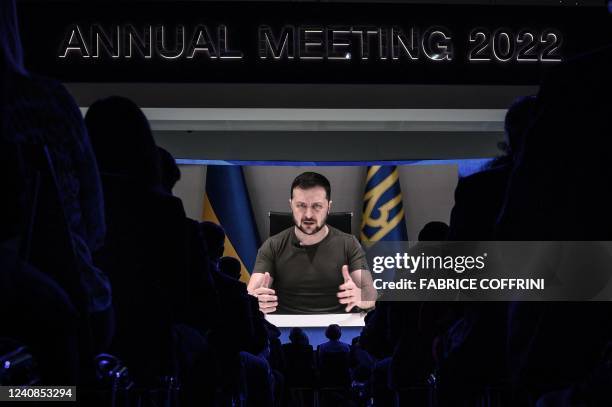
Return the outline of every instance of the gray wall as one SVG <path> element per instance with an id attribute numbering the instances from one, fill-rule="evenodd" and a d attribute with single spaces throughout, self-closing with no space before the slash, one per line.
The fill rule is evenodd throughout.
<path id="1" fill-rule="evenodd" d="M 269 224 L 267 215 L 268 211 L 289 211 L 288 201 L 290 185 L 295 176 L 304 171 L 317 171 L 328 177 L 332 185 L 333 211 L 353 211 L 353 233 L 359 235 L 366 167 L 331 167 L 251 166 L 243 168 L 257 227 L 263 240 L 267 237 Z M 443 221 L 448 223 L 451 209 L 454 203 L 454 191 L 458 178 L 457 165 L 413 165 L 400 167 L 400 179 L 406 215 L 406 223 L 410 239 L 416 240 L 419 231 L 429 221 Z M 201 219 L 206 170 L 204 166 L 190 165 L 181 167 L 182 177 L 173 192 L 182 199 L 188 216 L 197 219 Z"/>
<path id="2" fill-rule="evenodd" d="M 181 171 L 181 178 L 173 190 L 173 193 L 177 196 L 182 199 L 184 207 L 188 217 L 198 220 L 201 220 L 202 216 L 205 188 L 206 170 L 206 166 L 194 165 L 183 166 L 179 166 Z"/>

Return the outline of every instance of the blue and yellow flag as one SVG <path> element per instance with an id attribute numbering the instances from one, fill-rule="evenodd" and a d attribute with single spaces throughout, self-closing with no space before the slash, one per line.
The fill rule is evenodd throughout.
<path id="1" fill-rule="evenodd" d="M 408 241 L 408 236 L 405 221 L 398 170 L 396 166 L 372 166 L 368 168 L 364 198 L 364 206 L 361 230 L 361 239 L 362 243 L 382 241 Z"/>
<path id="2" fill-rule="evenodd" d="M 237 258 L 241 264 L 241 281 L 248 282 L 250 274 L 253 269 L 260 241 L 253 214 L 241 166 L 221 165 L 209 165 L 207 168 L 203 215 L 203 220 L 211 221 L 220 225 L 224 228 L 226 235 L 224 255 Z"/>

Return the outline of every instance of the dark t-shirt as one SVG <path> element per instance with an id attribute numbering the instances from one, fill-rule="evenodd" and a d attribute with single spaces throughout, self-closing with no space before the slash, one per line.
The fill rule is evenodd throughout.
<path id="1" fill-rule="evenodd" d="M 358 270 L 368 270 L 365 253 L 354 236 L 340 231 L 328 225 L 329 233 L 322 241 L 314 245 L 302 246 L 296 235 L 293 226 L 267 239 L 259 250 L 253 273 L 269 272 L 273 280 L 273 287 L 278 297 L 277 314 L 288 314 L 344 313 L 345 305 L 339 303 L 337 296 L 340 285 L 344 283 L 342 275 L 342 265 L 349 265 L 349 273 Z"/>

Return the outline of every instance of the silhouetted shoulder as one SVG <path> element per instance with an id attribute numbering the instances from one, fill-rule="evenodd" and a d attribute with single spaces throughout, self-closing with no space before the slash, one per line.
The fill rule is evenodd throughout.
<path id="1" fill-rule="evenodd" d="M 472 174 L 459 180 L 456 192 L 456 196 L 463 193 L 478 193 L 488 195 L 490 191 L 484 190 L 482 189 L 486 187 L 496 187 L 505 189 L 508 178 L 509 177 L 511 168 L 508 165 L 503 167 L 498 167 L 489 169 Z"/>
<path id="2" fill-rule="evenodd" d="M 566 61 L 551 71 L 552 72 L 556 71 L 562 73 L 565 71 L 589 71 L 606 73 L 605 77 L 592 77 L 574 78 L 577 80 L 604 80 L 610 77 L 610 73 L 609 69 L 606 69 L 612 61 L 612 46 L 607 46 L 591 52 L 579 55 Z"/>
<path id="3" fill-rule="evenodd" d="M 601 92 L 609 88 L 612 84 L 612 76 L 610 72 L 612 68 L 612 46 L 608 46 L 598 50 L 572 58 L 551 69 L 542 82 L 539 98 L 545 97 L 542 103 L 547 104 L 556 102 L 561 103 L 566 103 L 570 101 L 560 99 L 552 95 L 561 94 L 574 94 L 576 102 L 581 103 L 585 102 L 581 97 L 586 97 L 586 101 L 591 100 L 593 91 L 597 92 Z"/>

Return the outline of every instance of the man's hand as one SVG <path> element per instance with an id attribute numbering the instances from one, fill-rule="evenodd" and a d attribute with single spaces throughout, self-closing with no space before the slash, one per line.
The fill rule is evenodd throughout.
<path id="1" fill-rule="evenodd" d="M 340 291 L 337 294 L 340 304 L 346 304 L 345 312 L 349 312 L 356 306 L 357 306 L 363 309 L 368 309 L 374 307 L 376 301 L 363 301 L 361 283 L 366 283 L 360 274 L 361 269 L 353 272 L 354 276 L 360 281 L 355 282 L 353 277 L 349 273 L 348 265 L 342 265 L 342 275 L 344 280 L 343 284 L 339 286 Z M 372 297 L 371 293 L 368 297 Z"/>
<path id="2" fill-rule="evenodd" d="M 259 308 L 263 313 L 270 313 L 276 311 L 278 304 L 278 300 L 274 290 L 269 287 L 271 283 L 271 279 L 270 274 L 266 272 L 261 283 L 258 287 L 248 292 L 258 298 Z"/>

